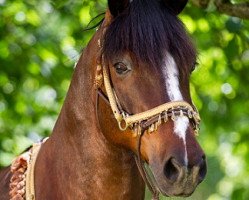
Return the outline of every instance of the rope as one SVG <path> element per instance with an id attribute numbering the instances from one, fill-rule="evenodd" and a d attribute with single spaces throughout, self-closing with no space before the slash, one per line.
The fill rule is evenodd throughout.
<path id="1" fill-rule="evenodd" d="M 103 68 L 103 72 L 104 82 L 105 88 L 109 99 L 110 105 L 112 109 L 113 113 L 115 117 L 118 122 L 122 121 L 123 118 L 118 108 L 115 98 L 112 87 L 111 88 L 110 80 L 108 74 L 106 70 L 106 69 L 105 65 Z"/>
<path id="2" fill-rule="evenodd" d="M 144 133 L 146 129 L 144 129 L 140 132 L 142 133 L 137 135 L 139 135 L 137 142 L 137 157 L 135 154 L 135 160 L 140 173 L 145 183 L 150 191 L 151 191 L 152 195 L 152 200 L 159 200 L 159 192 L 154 182 L 153 182 L 145 168 L 143 161 L 142 162 L 140 147 L 141 149 L 141 140 Z"/>
<path id="3" fill-rule="evenodd" d="M 194 111 L 192 107 L 189 103 L 182 101 L 173 101 L 175 102 L 166 103 L 161 105 L 157 107 L 141 113 L 130 116 L 124 119 L 128 125 L 138 122 L 140 122 L 144 120 L 146 120 L 154 116 L 158 115 L 163 112 L 175 107 L 183 107 L 191 111 L 191 112 L 195 112 Z"/>
<path id="4" fill-rule="evenodd" d="M 35 200 L 35 196 L 34 179 L 34 173 L 35 165 L 38 154 L 41 147 L 42 143 L 35 143 L 32 148 L 31 151 L 30 161 L 29 161 L 27 170 L 26 181 L 26 200 Z"/>
<path id="5" fill-rule="evenodd" d="M 194 128 L 198 130 L 198 128 L 200 121 L 201 120 L 196 108 L 188 103 L 184 101 L 175 101 L 163 104 L 147 111 L 132 115 L 127 115 L 122 109 L 119 102 L 117 97 L 115 96 L 115 92 L 112 87 L 111 85 L 109 76 L 105 64 L 103 67 L 103 76 L 105 89 L 110 103 L 111 108 L 116 119 L 119 125 L 120 130 L 125 131 L 128 127 L 132 127 L 133 125 L 149 119 L 155 116 L 160 116 L 164 112 L 168 112 L 168 110 L 173 109 L 171 110 L 178 109 L 183 110 L 183 109 L 188 111 L 190 114 L 186 117 L 193 118 L 196 125 Z"/>

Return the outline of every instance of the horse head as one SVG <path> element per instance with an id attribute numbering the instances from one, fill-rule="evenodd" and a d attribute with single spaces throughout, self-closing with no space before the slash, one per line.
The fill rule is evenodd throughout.
<path id="1" fill-rule="evenodd" d="M 150 166 L 157 189 L 163 194 L 169 196 L 188 196 L 192 194 L 198 184 L 203 181 L 206 174 L 206 164 L 205 155 L 196 139 L 199 123 L 198 113 L 193 104 L 190 96 L 189 81 L 196 62 L 196 52 L 182 24 L 177 16 L 187 4 L 186 0 L 173 1 L 169 0 L 154 1 L 148 0 L 108 0 L 109 9 L 106 13 L 105 18 L 95 37 L 95 43 L 98 39 L 99 53 L 96 70 L 97 78 L 99 82 L 98 86 L 104 99 L 109 102 L 112 106 L 100 99 L 97 106 L 97 115 L 101 131 L 108 141 L 115 145 L 124 147 L 131 150 Z"/>

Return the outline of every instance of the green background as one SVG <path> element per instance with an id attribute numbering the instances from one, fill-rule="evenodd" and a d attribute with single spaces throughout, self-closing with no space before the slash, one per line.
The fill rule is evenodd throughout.
<path id="1" fill-rule="evenodd" d="M 69 85 L 74 65 L 80 53 L 95 31 L 83 31 L 93 17 L 105 11 L 106 5 L 106 0 L 76 0 L 72 1 L 26 0 L 0 0 L 0 166 L 8 166 L 14 157 L 19 154 L 34 141 L 50 134 L 61 107 Z M 249 66 L 249 21 L 220 14 L 211 6 L 206 10 L 202 10 L 189 4 L 180 17 L 185 24 L 199 52 L 199 64 L 191 79 L 191 88 L 192 96 L 202 116 L 201 132 L 199 140 L 208 157 L 208 174 L 206 180 L 200 185 L 195 193 L 190 199 L 226 200 L 224 199 L 245 200 L 249 199 Z"/>

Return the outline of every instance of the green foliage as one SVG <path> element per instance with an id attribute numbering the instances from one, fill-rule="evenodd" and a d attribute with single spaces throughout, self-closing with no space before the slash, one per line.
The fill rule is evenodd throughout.
<path id="1" fill-rule="evenodd" d="M 37 1 L 33 0 L 16 0 L 12 1 L 0 0 L 0 147 L 0 166 L 9 165 L 12 159 L 30 145 L 32 141 L 50 134 L 68 88 L 74 64 L 77 60 L 82 49 L 88 42 L 94 31 L 83 31 L 92 18 L 105 11 L 106 5 L 106 0 L 88 0 L 80 1 L 58 0 L 54 1 L 44 0 Z M 242 200 L 249 199 L 249 133 L 249 92 L 248 88 L 249 80 L 249 22 L 240 19 L 222 15 L 212 10 L 204 11 L 189 5 L 180 17 L 184 22 L 199 52 L 199 65 L 192 76 L 191 85 L 192 97 L 200 110 L 203 120 L 199 140 L 208 157 L 209 172 L 206 180 L 197 190 L 192 199 L 222 200 L 227 199 Z"/>

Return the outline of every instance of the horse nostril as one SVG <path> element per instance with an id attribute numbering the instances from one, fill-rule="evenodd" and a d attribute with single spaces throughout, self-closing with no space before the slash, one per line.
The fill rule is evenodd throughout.
<path id="1" fill-rule="evenodd" d="M 164 169 L 164 173 L 167 179 L 173 182 L 175 182 L 177 179 L 179 175 L 179 167 L 177 163 L 174 159 L 175 158 L 170 158 L 166 163 Z"/>
<path id="2" fill-rule="evenodd" d="M 202 160 L 199 165 L 200 169 L 199 170 L 199 183 L 203 181 L 205 177 L 207 172 L 207 167 L 205 154 L 203 157 L 202 155 Z"/>

